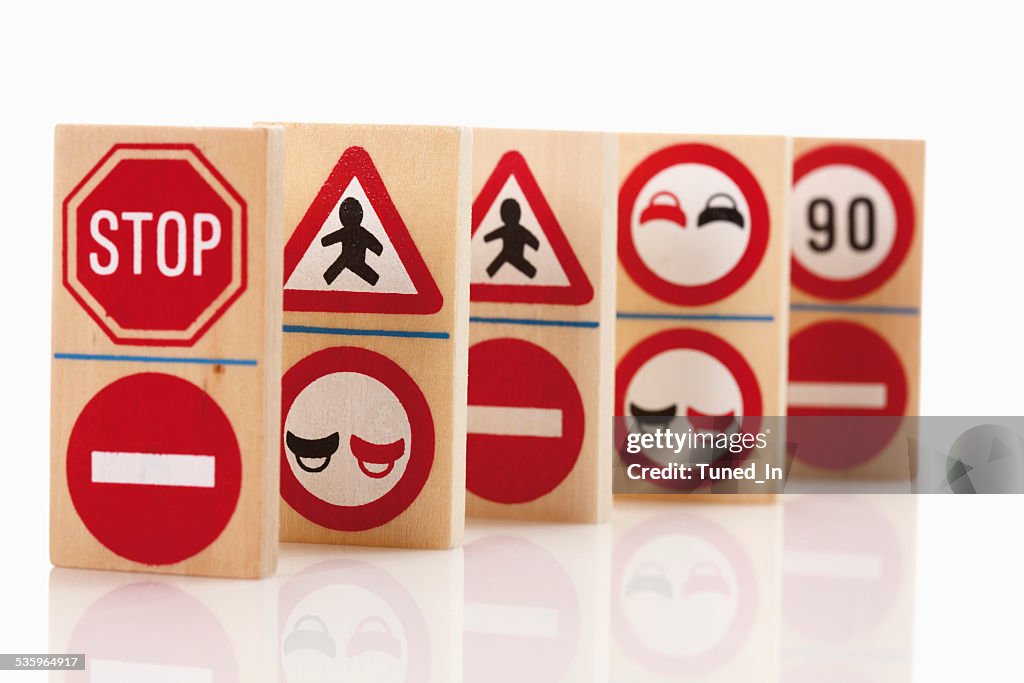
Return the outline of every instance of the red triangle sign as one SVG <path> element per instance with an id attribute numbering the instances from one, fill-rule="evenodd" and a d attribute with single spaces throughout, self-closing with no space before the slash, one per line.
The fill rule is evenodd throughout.
<path id="1" fill-rule="evenodd" d="M 472 210 L 471 273 L 471 301 L 581 305 L 593 300 L 593 289 L 548 203 L 522 155 L 514 150 L 503 155 L 474 202 Z"/>
<path id="2" fill-rule="evenodd" d="M 286 245 L 284 265 L 284 311 L 305 311 L 431 314 L 441 310 L 443 299 L 367 151 L 354 145 L 345 150 Z"/>

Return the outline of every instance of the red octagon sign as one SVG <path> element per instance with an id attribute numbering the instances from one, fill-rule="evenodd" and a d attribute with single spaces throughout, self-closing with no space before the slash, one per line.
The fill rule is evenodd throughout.
<path id="1" fill-rule="evenodd" d="M 246 288 L 246 203 L 193 144 L 120 144 L 113 147 L 68 195 L 63 204 L 63 281 L 68 290 L 115 343 L 166 346 L 192 346 Z"/>

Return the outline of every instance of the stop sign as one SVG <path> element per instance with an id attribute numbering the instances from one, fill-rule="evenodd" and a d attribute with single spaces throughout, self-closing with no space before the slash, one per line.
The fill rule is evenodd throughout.
<path id="1" fill-rule="evenodd" d="M 194 145 L 186 144 L 116 144 L 77 185 L 63 202 L 63 278 L 67 289 L 115 343 L 172 346 L 189 346 L 195 343 L 245 289 L 246 207 L 243 199 Z"/>

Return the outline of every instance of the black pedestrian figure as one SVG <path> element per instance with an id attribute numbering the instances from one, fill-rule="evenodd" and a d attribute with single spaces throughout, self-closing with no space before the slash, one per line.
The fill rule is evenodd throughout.
<path id="1" fill-rule="evenodd" d="M 493 277 L 505 263 L 510 264 L 531 279 L 536 275 L 536 268 L 525 259 L 525 246 L 529 246 L 535 251 L 539 249 L 540 243 L 535 235 L 519 223 L 521 215 L 521 209 L 519 203 L 514 199 L 510 198 L 503 201 L 500 208 L 500 215 L 504 225 L 485 235 L 484 241 L 488 242 L 498 239 L 502 239 L 502 247 L 500 252 L 487 269 L 488 276 Z"/>
<path id="2" fill-rule="evenodd" d="M 328 234 L 321 239 L 321 244 L 325 247 L 340 243 L 343 251 L 322 276 L 329 286 L 346 268 L 372 286 L 379 280 L 379 274 L 365 262 L 367 249 L 380 257 L 383 251 L 383 244 L 368 230 L 362 226 L 363 212 L 360 201 L 350 196 L 341 203 L 338 213 L 342 228 Z"/>

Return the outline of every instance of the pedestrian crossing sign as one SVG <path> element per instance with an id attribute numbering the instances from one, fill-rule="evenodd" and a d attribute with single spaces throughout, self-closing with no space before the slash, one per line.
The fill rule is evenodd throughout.
<path id="1" fill-rule="evenodd" d="M 522 155 L 515 150 L 503 155 L 475 200 L 472 209 L 471 272 L 471 301 L 584 305 L 593 299 L 593 289 L 541 189 Z M 594 237 L 599 240 L 599 226 L 594 225 Z"/>
<path id="2" fill-rule="evenodd" d="M 359 312 L 413 314 L 432 314 L 440 310 L 443 302 L 441 294 L 368 152 L 361 147 L 353 146 L 345 150 L 298 225 L 285 248 L 284 279 L 284 310 L 291 311 Z"/>

